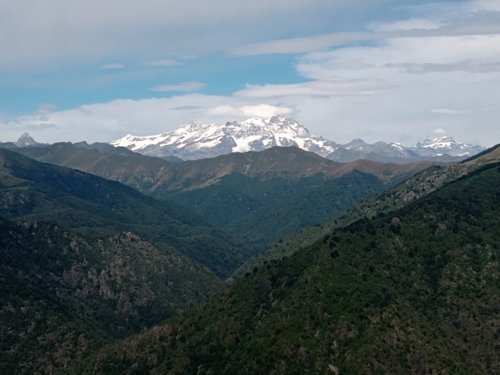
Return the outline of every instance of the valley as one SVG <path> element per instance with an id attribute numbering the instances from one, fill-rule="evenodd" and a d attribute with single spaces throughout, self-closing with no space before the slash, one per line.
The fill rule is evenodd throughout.
<path id="1" fill-rule="evenodd" d="M 315 372 L 338 367 L 344 371 L 382 371 L 422 367 L 428 344 L 441 348 L 427 365 L 432 369 L 454 369 L 456 361 L 444 347 L 459 345 L 460 331 L 426 315 L 428 308 L 438 317 L 451 316 L 455 325 L 470 327 L 461 351 L 469 366 L 479 366 L 487 372 L 497 366 L 491 348 L 479 345 L 478 337 L 493 341 L 485 327 L 496 327 L 495 276 L 498 272 L 495 199 L 495 180 L 500 159 L 497 146 L 458 164 L 425 161 L 403 165 L 362 160 L 342 164 L 293 147 L 276 147 L 258 152 L 239 153 L 192 161 L 168 161 L 105 145 L 59 143 L 52 145 L 33 144 L 0 149 L 0 205 L 3 265 L 0 276 L 7 287 L 2 295 L 3 348 L 2 371 L 87 373 L 129 372 L 132 368 L 149 373 L 192 372 L 195 368 L 223 373 L 264 371 L 293 373 L 308 368 Z M 479 280 L 460 279 L 465 291 L 444 288 L 452 282 L 448 273 L 463 275 L 471 267 L 480 273 Z M 450 300 L 468 315 L 460 317 L 441 301 Z M 483 297 L 471 308 L 467 298 L 479 288 Z M 429 334 L 430 327 L 439 325 L 441 340 Z M 470 315 L 483 322 L 472 329 Z M 263 350 L 262 342 L 273 342 L 271 351 Z M 384 345 L 375 345 L 374 337 L 382 337 Z M 400 362 L 407 350 L 413 355 Z"/>
<path id="2" fill-rule="evenodd" d="M 500 374 L 500 105 L 500 0 L 409 0 L 141 1 L 0 1 L 0 375 L 314 375 L 477 375 Z"/>
<path id="3" fill-rule="evenodd" d="M 433 164 L 430 160 L 406 164 L 380 163 L 361 159 L 350 163 L 337 163 L 294 147 L 275 147 L 259 152 L 237 153 L 213 158 L 173 163 L 160 159 L 141 155 L 122 148 L 115 149 L 107 147 L 60 143 L 48 146 L 27 147 L 17 148 L 18 152 L 41 161 L 77 169 L 109 179 L 118 181 L 149 195 L 164 200 L 175 201 L 188 207 L 223 229 L 237 234 L 255 251 L 260 251 L 269 244 L 306 226 L 317 225 L 339 214 L 356 202 L 393 184 L 416 172 Z M 292 206 L 297 202 L 301 202 L 299 207 Z"/>
<path id="4" fill-rule="evenodd" d="M 129 373 L 129 369 L 153 373 L 187 373 L 195 371 L 225 373 L 246 372 L 288 373 L 341 371 L 349 373 L 368 372 L 444 371 L 459 372 L 465 368 L 481 373 L 496 373 L 499 368 L 497 342 L 499 317 L 498 208 L 500 168 L 497 162 L 479 168 L 396 211 L 369 219 L 363 219 L 319 237 L 313 244 L 280 261 L 267 262 L 230 286 L 224 293 L 206 305 L 141 334 L 109 347 L 74 368 L 75 373 L 118 371 Z M 154 353 L 154 357 L 147 361 L 145 353 Z"/>

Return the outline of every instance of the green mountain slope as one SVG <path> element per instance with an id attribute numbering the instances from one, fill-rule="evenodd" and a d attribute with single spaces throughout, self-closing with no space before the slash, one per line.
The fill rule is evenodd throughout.
<path id="1" fill-rule="evenodd" d="M 277 147 L 258 152 L 237 153 L 213 158 L 175 163 L 136 154 L 126 149 L 114 149 L 104 152 L 88 146 L 60 143 L 49 146 L 20 148 L 20 152 L 42 161 L 71 167 L 121 182 L 158 198 L 174 200 L 192 208 L 218 226 L 237 234 L 255 249 L 261 251 L 265 246 L 283 236 L 288 235 L 306 226 L 316 225 L 340 214 L 355 203 L 373 193 L 382 191 L 388 183 L 393 183 L 431 164 L 426 162 L 403 165 L 379 163 L 363 160 L 343 164 L 334 162 L 294 147 L 287 148 Z"/>
<path id="2" fill-rule="evenodd" d="M 173 192 L 198 189 L 217 183 L 222 177 L 235 173 L 250 177 L 259 177 L 264 180 L 279 177 L 298 178 L 311 176 L 321 173 L 331 178 L 337 177 L 355 170 L 374 175 L 385 181 L 399 179 L 433 164 L 429 162 L 420 162 L 403 165 L 387 163 L 379 163 L 366 160 L 359 160 L 348 163 L 337 163 L 314 154 L 295 147 L 275 147 L 258 152 L 235 153 L 212 158 L 173 163 L 162 159 L 141 155 L 124 148 L 103 148 L 99 145 L 58 143 L 51 145 L 41 145 L 17 148 L 16 151 L 36 160 L 76 169 L 120 182 L 144 192 L 153 193 L 160 191 Z"/>
<path id="3" fill-rule="evenodd" d="M 235 173 L 225 176 L 216 184 L 210 185 L 205 188 L 179 192 L 168 196 L 182 204 L 194 208 L 212 222 L 232 232 L 236 233 L 248 243 L 257 248 L 262 249 L 268 244 L 307 226 L 319 224 L 330 218 L 338 215 L 362 199 L 385 188 L 385 184 L 374 175 L 353 171 L 332 180 L 320 173 L 312 176 L 293 179 L 282 177 L 263 179 L 259 177 L 250 177 Z"/>
<path id="4" fill-rule="evenodd" d="M 479 169 L 390 214 L 358 221 L 342 229 L 333 231 L 309 247 L 280 262 L 269 263 L 234 283 L 229 290 L 206 306 L 149 331 L 109 347 L 75 368 L 75 372 L 128 373 L 287 373 L 498 373 L 500 369 L 498 343 L 500 324 L 500 286 L 499 279 L 500 165 L 494 164 Z"/>
<path id="5" fill-rule="evenodd" d="M 101 239 L 79 234 L 55 224 L 17 224 L 0 219 L 0 346 L 0 373 L 52 373 L 55 369 L 67 367 L 69 363 L 106 343 L 142 330 L 205 298 L 220 287 L 220 282 L 214 274 L 171 248 L 159 248 L 130 233 Z"/>
<path id="6" fill-rule="evenodd" d="M 172 246 L 188 256 L 202 263 L 221 276 L 227 275 L 252 254 L 239 240 L 209 224 L 192 211 L 180 205 L 164 200 L 160 201 L 140 193 L 119 183 L 78 171 L 38 162 L 8 150 L 0 150 L 0 216 L 10 219 L 38 221 L 54 221 L 72 228 L 101 235 L 125 231 L 136 233 L 149 240 Z"/>
<path id="7" fill-rule="evenodd" d="M 337 228 L 343 227 L 363 218 L 372 218 L 382 213 L 387 214 L 431 193 L 442 186 L 455 180 L 484 166 L 500 162 L 500 145 L 497 145 L 471 158 L 456 164 L 440 165 L 431 166 L 411 176 L 402 182 L 378 194 L 373 195 L 346 210 L 344 214 L 321 224 L 303 229 L 274 243 L 259 255 L 246 261 L 233 275 L 239 277 L 259 266 L 264 262 L 283 258 L 285 256 L 289 256 L 300 249 L 311 245 L 318 238 L 327 234 Z"/>

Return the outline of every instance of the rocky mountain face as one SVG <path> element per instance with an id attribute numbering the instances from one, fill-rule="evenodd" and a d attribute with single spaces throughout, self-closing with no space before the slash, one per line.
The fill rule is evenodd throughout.
<path id="1" fill-rule="evenodd" d="M 309 131 L 296 121 L 282 117 L 275 116 L 267 120 L 257 119 L 251 119 L 241 122 L 229 122 L 224 125 L 212 124 L 206 124 L 198 122 L 184 126 L 173 131 L 151 136 L 142 137 L 129 135 L 112 142 L 114 146 L 124 147 L 146 155 L 162 157 L 176 157 L 186 160 L 200 159 L 238 152 L 259 151 L 276 146 L 295 146 L 335 161 L 342 162 L 348 162 L 360 159 L 364 159 L 381 162 L 405 163 L 420 160 L 456 161 L 475 155 L 483 150 L 481 146 L 468 145 L 457 141 L 450 137 L 441 137 L 430 140 L 424 140 L 411 147 L 406 147 L 396 143 L 377 142 L 373 144 L 369 144 L 360 139 L 356 139 L 344 145 L 311 135 Z"/>
<path id="2" fill-rule="evenodd" d="M 16 146 L 18 147 L 22 147 L 33 146 L 39 144 L 27 133 L 25 133 L 20 136 L 20 137 L 15 143 Z"/>

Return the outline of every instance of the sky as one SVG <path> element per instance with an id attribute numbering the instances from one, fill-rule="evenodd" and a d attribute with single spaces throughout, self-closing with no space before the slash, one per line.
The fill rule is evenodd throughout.
<path id="1" fill-rule="evenodd" d="M 500 0 L 264 0 L 242 1 L 224 0 L 0 0 L 0 142 L 13 141 L 26 131 L 40 142 L 76 141 L 107 142 L 128 134 L 149 135 L 168 131 L 194 121 L 222 123 L 256 117 L 286 116 L 297 120 L 313 134 L 342 144 L 359 137 L 368 142 L 388 141 L 411 145 L 423 139 L 447 134 L 462 142 L 491 146 L 500 142 Z"/>

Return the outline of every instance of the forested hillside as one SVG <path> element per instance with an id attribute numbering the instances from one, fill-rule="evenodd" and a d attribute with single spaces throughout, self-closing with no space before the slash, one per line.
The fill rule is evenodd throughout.
<path id="1" fill-rule="evenodd" d="M 280 262 L 268 263 L 234 283 L 229 290 L 206 306 L 108 348 L 75 368 L 77 372 L 131 373 L 148 371 L 154 373 L 178 372 L 239 373 L 370 373 L 409 372 L 494 373 L 499 371 L 498 345 L 500 314 L 499 256 L 500 234 L 498 230 L 500 194 L 500 165 L 494 164 L 480 169 L 391 214 L 358 221 L 343 229 L 333 231 L 311 246 Z"/>
<path id="2" fill-rule="evenodd" d="M 156 246 L 131 233 L 125 233 L 106 238 L 96 238 L 74 232 L 54 223 L 25 223 L 17 224 L 0 219 L 0 349 L 0 373 L 51 373 L 56 369 L 66 367 L 76 359 L 112 341 L 140 331 L 144 328 L 158 323 L 193 304 L 202 301 L 221 287 L 219 279 L 207 269 L 195 263 L 172 248 Z"/>

